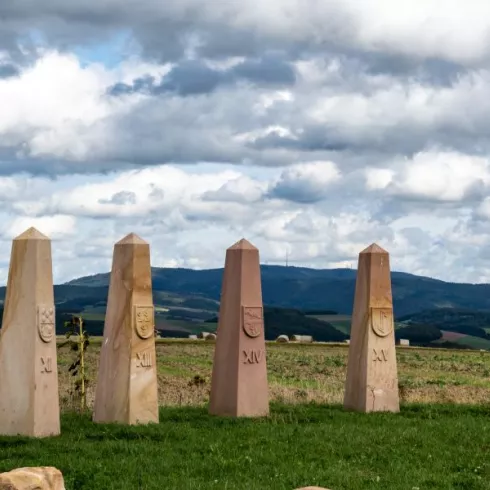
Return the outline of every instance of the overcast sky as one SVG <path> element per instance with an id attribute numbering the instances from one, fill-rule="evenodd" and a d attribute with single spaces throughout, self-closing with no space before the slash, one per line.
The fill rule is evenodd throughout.
<path id="1" fill-rule="evenodd" d="M 321 268 L 357 266 L 357 253 L 374 241 L 391 253 L 393 269 L 459 282 L 490 282 L 490 2 L 479 0 L 416 0 L 401 2 L 386 0 L 225 0 L 221 2 L 140 0 L 0 0 L 0 284 L 6 280 L 12 238 L 32 225 L 52 238 L 55 282 L 109 270 L 114 242 L 133 231 L 151 243 L 153 266 L 222 267 L 225 249 L 243 236 L 259 247 L 262 263 L 283 264 L 288 253 L 290 264 Z"/>

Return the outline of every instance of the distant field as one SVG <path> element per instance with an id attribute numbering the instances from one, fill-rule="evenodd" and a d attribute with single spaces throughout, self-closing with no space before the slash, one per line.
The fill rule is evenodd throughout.
<path id="1" fill-rule="evenodd" d="M 397 348 L 400 392 L 401 399 L 406 402 L 441 403 L 449 402 L 460 403 L 488 403 L 490 399 L 490 353 L 475 351 L 461 351 L 437 349 Z M 282 403 L 300 403 L 312 401 L 323 403 L 342 403 L 348 350 L 347 346 L 326 344 L 300 345 L 267 343 L 268 367 L 271 400 Z M 202 405 L 208 401 L 214 344 L 203 341 L 179 341 L 159 340 L 157 344 L 159 399 L 160 405 Z M 69 392 L 72 380 L 67 370 L 72 353 L 65 347 L 60 350 L 59 360 L 60 378 L 60 393 L 63 408 L 71 407 Z M 99 355 L 100 342 L 95 341 L 89 348 L 88 357 L 89 376 L 95 381 Z M 93 382 L 89 392 L 89 402 L 93 403 Z"/>
<path id="2" fill-rule="evenodd" d="M 316 318 L 320 320 L 332 323 L 333 322 L 343 322 L 347 321 L 350 322 L 352 316 L 348 315 L 306 315 L 313 318 Z"/>
<path id="3" fill-rule="evenodd" d="M 471 336 L 466 336 L 456 340 L 455 342 L 459 344 L 468 346 L 474 349 L 483 349 L 490 350 L 490 340 L 484 339 L 479 337 Z"/>
<path id="4" fill-rule="evenodd" d="M 449 341 L 453 342 L 462 338 L 467 337 L 467 335 L 461 333 L 449 331 L 440 330 L 443 334 L 443 336 L 441 340 L 445 341 Z"/>
<path id="5" fill-rule="evenodd" d="M 346 334 L 350 335 L 351 321 L 351 315 L 307 315 L 308 317 L 315 318 L 319 320 L 327 322 L 334 326 L 338 330 Z"/>

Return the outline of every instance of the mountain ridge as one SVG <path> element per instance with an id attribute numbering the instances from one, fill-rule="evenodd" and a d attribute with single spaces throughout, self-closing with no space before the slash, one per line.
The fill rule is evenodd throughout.
<path id="1" fill-rule="evenodd" d="M 343 314 L 350 314 L 352 310 L 357 270 L 348 268 L 324 269 L 315 269 L 303 267 L 261 264 L 263 302 L 270 306 L 305 310 L 324 309 L 331 309 Z M 438 308 L 467 308 L 477 310 L 490 310 L 490 284 L 454 283 L 404 272 L 393 271 L 391 275 L 395 315 L 400 316 Z M 188 296 L 196 296 L 218 301 L 220 297 L 223 268 L 204 269 L 172 268 L 152 267 L 153 290 Z M 56 287 L 58 288 L 107 288 L 109 283 L 109 272 L 76 278 Z"/>

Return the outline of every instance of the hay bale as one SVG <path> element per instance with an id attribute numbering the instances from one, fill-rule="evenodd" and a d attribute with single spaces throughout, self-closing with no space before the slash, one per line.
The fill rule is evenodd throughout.
<path id="1" fill-rule="evenodd" d="M 200 339 L 204 339 L 211 333 L 207 332 L 201 332 L 198 334 L 198 338 Z"/>
<path id="2" fill-rule="evenodd" d="M 212 333 L 208 333 L 204 339 L 204 340 L 209 341 L 216 340 L 217 337 L 216 334 Z"/>
<path id="3" fill-rule="evenodd" d="M 289 342 L 289 338 L 288 336 L 283 334 L 284 335 L 279 335 L 276 340 L 276 342 L 281 343 L 287 343 Z"/>
<path id="4" fill-rule="evenodd" d="M 291 340 L 296 342 L 311 343 L 313 342 L 313 337 L 308 335 L 293 335 L 291 338 Z"/>
<path id="5" fill-rule="evenodd" d="M 188 338 L 193 340 L 197 340 L 198 338 L 198 336 L 197 335 L 191 334 L 192 335 L 188 335 Z"/>

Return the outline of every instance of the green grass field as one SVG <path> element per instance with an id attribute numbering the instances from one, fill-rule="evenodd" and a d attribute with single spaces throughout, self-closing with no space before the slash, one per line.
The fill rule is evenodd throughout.
<path id="1" fill-rule="evenodd" d="M 62 415 L 62 436 L 41 440 L 30 440 L 23 438 L 0 438 L 0 471 L 22 466 L 53 465 L 63 471 L 67 490 L 152 489 L 218 489 L 251 490 L 258 489 L 291 490 L 301 486 L 318 485 L 334 490 L 401 489 L 448 489 L 481 490 L 490 488 L 490 408 L 466 406 L 405 405 L 400 414 L 358 414 L 345 412 L 338 406 L 303 405 L 295 406 L 273 404 L 270 418 L 262 420 L 236 420 L 210 417 L 204 408 L 161 408 L 160 423 L 142 427 L 93 424 L 88 417 L 71 414 Z"/>
<path id="2" fill-rule="evenodd" d="M 234 420 L 208 416 L 207 411 L 214 342 L 157 340 L 160 423 L 142 427 L 92 424 L 89 415 L 75 415 L 69 393 L 72 381 L 67 371 L 72 353 L 66 348 L 60 348 L 58 357 L 62 414 L 62 436 L 40 440 L 0 437 L 0 471 L 26 466 L 53 465 L 64 473 L 67 489 L 294 489 L 301 486 L 318 485 L 334 490 L 377 489 L 490 489 L 490 353 L 436 349 L 396 348 L 402 406 L 400 414 L 359 414 L 346 412 L 341 408 L 347 357 L 347 346 L 324 344 L 297 345 L 268 343 L 267 347 L 271 408 L 271 417 L 258 420 Z M 101 339 L 94 339 L 88 353 L 89 376 L 95 380 Z M 89 391 L 89 406 L 93 404 L 93 382 Z"/>

